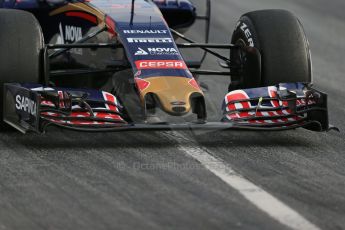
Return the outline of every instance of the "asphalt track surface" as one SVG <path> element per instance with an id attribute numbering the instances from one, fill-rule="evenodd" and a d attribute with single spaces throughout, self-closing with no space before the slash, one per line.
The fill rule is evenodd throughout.
<path id="1" fill-rule="evenodd" d="M 252 201 L 245 196 L 245 191 L 237 188 L 234 182 L 239 177 L 231 177 L 238 175 L 277 199 L 282 204 L 294 211 L 309 224 L 296 227 L 300 229 L 345 229 L 345 108 L 344 104 L 345 92 L 344 38 L 345 34 L 345 2 L 341 0 L 324 1 L 320 0 L 218 0 L 213 2 L 212 42 L 227 42 L 238 18 L 247 11 L 268 8 L 281 8 L 290 10 L 300 17 L 310 41 L 313 57 L 315 86 L 329 93 L 329 109 L 331 123 L 340 128 L 343 132 L 316 133 L 301 129 L 293 131 L 275 133 L 241 132 L 142 132 L 98 134 L 87 134 L 55 129 L 44 135 L 23 135 L 17 132 L 0 133 L 0 229 L 190 229 L 288 229 L 286 222 L 266 213 L 272 206 L 271 200 L 265 200 L 258 206 L 259 199 Z M 213 96 L 209 101 L 212 119 L 217 119 L 219 107 L 226 90 L 227 78 L 214 76 L 200 78 L 209 88 L 207 95 Z M 195 38 L 200 36 L 201 26 L 197 25 L 188 33 Z M 204 68 L 216 67 L 216 62 L 209 58 Z M 217 166 L 212 169 L 207 167 L 210 159 Z M 229 171 L 222 179 L 222 166 Z M 278 216 L 283 212 L 280 205 L 275 211 Z M 289 222 L 293 225 L 297 219 L 292 218 Z"/>

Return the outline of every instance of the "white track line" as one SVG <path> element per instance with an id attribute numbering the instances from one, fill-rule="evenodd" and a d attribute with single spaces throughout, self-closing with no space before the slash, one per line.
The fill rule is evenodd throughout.
<path id="1" fill-rule="evenodd" d="M 299 229 L 308 230 L 319 230 L 319 228 L 307 220 L 297 212 L 261 188 L 249 181 L 233 170 L 230 166 L 209 154 L 209 153 L 197 145 L 192 143 L 187 146 L 181 142 L 187 143 L 180 139 L 189 140 L 178 132 L 173 132 L 173 134 L 165 133 L 165 136 L 179 143 L 178 149 L 184 152 L 198 161 L 205 167 L 230 186 L 236 190 L 259 209 L 266 213 L 271 217 L 292 229 L 301 230 Z"/>

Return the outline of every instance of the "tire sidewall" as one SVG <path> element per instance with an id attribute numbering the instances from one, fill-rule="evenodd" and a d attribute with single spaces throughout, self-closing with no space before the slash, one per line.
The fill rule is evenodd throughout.
<path id="1" fill-rule="evenodd" d="M 244 49 L 251 47 L 255 48 L 260 51 L 260 43 L 255 29 L 250 19 L 243 15 L 237 23 L 231 39 L 231 43 L 242 47 L 238 49 L 234 49 L 230 51 L 230 58 L 235 65 L 240 65 L 244 67 L 240 74 L 241 75 L 240 79 L 240 83 L 239 88 L 253 88 L 261 86 L 261 70 L 257 69 L 257 66 L 251 66 L 247 59 L 243 62 L 239 57 L 245 55 Z"/>
<path id="2" fill-rule="evenodd" d="M 240 40 L 244 42 L 246 46 L 257 48 L 259 51 L 260 49 L 260 43 L 258 38 L 257 33 L 250 19 L 246 16 L 242 16 L 238 22 L 237 23 L 231 39 L 232 44 L 234 44 L 238 45 L 240 41 Z"/>

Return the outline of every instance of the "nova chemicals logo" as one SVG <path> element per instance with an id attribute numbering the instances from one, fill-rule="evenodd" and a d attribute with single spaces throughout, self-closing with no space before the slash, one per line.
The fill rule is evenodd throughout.
<path id="1" fill-rule="evenodd" d="M 149 69 L 187 69 L 187 68 L 184 62 L 180 60 L 139 60 L 141 61 L 136 61 L 135 63 L 138 70 Z"/>
<path id="2" fill-rule="evenodd" d="M 142 55 L 149 55 L 147 54 L 154 55 L 178 55 L 178 51 L 174 48 L 157 47 L 149 48 L 144 49 L 139 47 L 135 54 L 135 56 Z"/>
<path id="3" fill-rule="evenodd" d="M 143 49 L 139 47 L 135 54 L 135 56 L 142 55 L 148 55 L 148 52 L 147 52 Z"/>
<path id="4" fill-rule="evenodd" d="M 127 41 L 130 43 L 172 43 L 173 41 L 173 39 L 171 38 L 127 38 Z"/>
<path id="5" fill-rule="evenodd" d="M 78 41 L 83 38 L 82 28 L 80 27 L 75 26 L 65 25 L 65 30 L 63 30 L 63 27 L 61 23 L 59 25 L 59 31 L 60 33 L 57 38 L 57 42 L 55 43 L 60 44 L 73 43 Z M 74 48 L 76 49 L 71 49 L 69 52 L 76 54 L 81 55 L 83 54 L 83 50 L 80 48 Z"/>

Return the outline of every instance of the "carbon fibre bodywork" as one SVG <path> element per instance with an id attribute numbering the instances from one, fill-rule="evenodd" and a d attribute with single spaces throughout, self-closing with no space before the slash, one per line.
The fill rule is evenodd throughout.
<path id="1" fill-rule="evenodd" d="M 113 42 L 123 44 L 124 49 L 106 50 L 99 51 L 77 48 L 63 54 L 51 60 L 51 70 L 60 70 L 62 65 L 64 69 L 87 68 L 91 66 L 99 69 L 112 65 L 111 60 L 122 62 L 129 61 L 138 86 L 140 97 L 143 103 L 147 94 L 155 95 L 166 112 L 177 115 L 187 113 L 191 110 L 190 99 L 191 95 L 202 97 L 203 93 L 192 79 L 193 78 L 176 46 L 168 25 L 164 19 L 162 13 L 154 2 L 141 0 L 136 0 L 133 7 L 130 0 L 124 0 L 84 2 L 72 1 L 55 9 L 31 7 L 27 2 L 14 4 L 14 8 L 24 8 L 33 12 L 41 24 L 45 38 L 51 44 L 65 44 L 77 42 L 86 35 L 92 33 L 105 26 L 109 29 L 108 33 L 104 33 L 94 37 L 89 41 L 95 43 L 106 43 Z M 178 23 L 170 20 L 175 27 L 189 26 L 195 19 L 194 8 L 190 2 L 186 1 L 172 2 L 164 5 L 162 1 L 158 1 L 158 5 L 167 13 L 173 11 L 188 14 L 187 19 Z M 184 110 L 174 110 L 172 103 L 182 101 L 186 105 Z M 57 86 L 63 86 L 57 78 L 54 82 Z M 147 82 L 146 87 L 142 88 L 142 78 Z M 166 90 L 167 84 L 172 89 Z M 180 90 L 173 90 L 177 85 Z"/>
<path id="2" fill-rule="evenodd" d="M 41 84 L 5 84 L 4 97 L 4 121 L 23 132 L 31 131 L 42 132 L 49 126 L 53 125 L 83 131 L 163 130 L 168 129 L 221 129 L 285 130 L 301 127 L 316 131 L 325 131 L 329 129 L 327 109 L 327 96 L 305 83 L 281 84 L 274 86 L 233 91 L 226 94 L 223 105 L 224 116 L 219 122 L 208 123 L 204 95 L 194 75 L 204 72 L 192 70 L 181 54 L 175 40 L 176 35 L 184 38 L 176 29 L 182 31 L 192 25 L 196 18 L 195 7 L 187 0 L 172 1 L 158 0 L 154 1 L 140 0 L 96 0 L 94 1 L 69 1 L 59 5 L 49 6 L 45 3 L 34 1 L 7 1 L 2 7 L 27 10 L 33 13 L 41 25 L 47 45 L 43 51 L 44 78 Z M 143 123 L 136 123 L 128 118 L 126 107 L 117 96 L 118 92 L 105 92 L 102 88 L 103 79 L 109 79 L 114 73 L 131 68 L 132 74 L 128 77 L 133 84 L 143 112 Z M 182 116 L 191 113 L 197 114 L 195 121 L 181 124 L 161 123 L 151 123 L 145 120 L 148 107 L 160 107 L 167 115 Z M 205 50 L 227 62 L 228 58 L 222 56 L 209 49 L 223 46 L 203 44 L 194 45 Z M 223 45 L 228 48 L 237 48 L 233 45 Z M 174 21 L 173 15 L 182 15 Z M 88 77 L 80 77 L 90 75 L 92 79 L 91 83 Z M 193 44 L 181 44 L 184 46 L 192 46 Z M 194 42 L 185 38 L 188 42 Z"/>
<path id="3" fill-rule="evenodd" d="M 328 121 L 327 102 L 327 95 L 312 88 L 307 84 L 300 83 L 282 84 L 276 86 L 244 90 L 232 91 L 226 95 L 223 105 L 224 116 L 220 122 L 207 122 L 203 120 L 181 124 L 161 123 L 129 123 L 124 118 L 124 109 L 114 95 L 104 91 L 79 89 L 53 88 L 30 84 L 13 84 L 6 84 L 4 97 L 5 103 L 4 120 L 24 133 L 30 131 L 43 132 L 48 126 L 53 125 L 80 131 L 119 131 L 142 130 L 199 129 L 227 130 L 231 129 L 254 130 L 270 130 L 274 131 L 287 130 L 302 127 L 315 131 L 326 131 L 330 129 Z"/>

